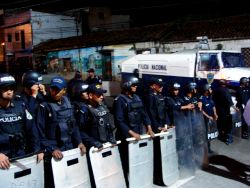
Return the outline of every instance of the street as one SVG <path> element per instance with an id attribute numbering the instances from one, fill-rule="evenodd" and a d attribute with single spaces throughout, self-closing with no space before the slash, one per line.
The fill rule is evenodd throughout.
<path id="1" fill-rule="evenodd" d="M 241 138 L 234 136 L 234 141 L 232 144 L 228 145 L 216 139 L 211 143 L 212 149 L 216 154 L 210 156 L 210 163 L 207 169 L 203 170 L 198 170 L 194 176 L 184 180 L 179 180 L 173 185 L 169 188 L 178 188 L 176 187 L 185 188 L 194 188 L 198 187 L 207 188 L 246 188 L 250 186 L 250 181 L 246 181 L 246 174 L 250 175 L 250 159 L 249 155 L 250 149 L 250 140 L 241 139 Z M 161 186 L 155 186 L 155 188 L 159 188 Z"/>

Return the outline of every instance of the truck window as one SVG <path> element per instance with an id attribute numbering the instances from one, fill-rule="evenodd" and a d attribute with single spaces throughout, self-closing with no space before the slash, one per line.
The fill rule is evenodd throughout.
<path id="1" fill-rule="evenodd" d="M 243 56 L 239 53 L 233 53 L 227 52 L 223 52 L 222 54 L 222 58 L 223 64 L 225 68 L 240 67 L 244 67 L 244 65 Z"/>
<path id="2" fill-rule="evenodd" d="M 217 58 L 217 54 L 215 53 L 211 54 L 213 53 L 201 53 L 200 56 L 200 60 L 199 65 L 198 67 L 199 71 L 215 71 L 219 69 L 218 59 Z"/>

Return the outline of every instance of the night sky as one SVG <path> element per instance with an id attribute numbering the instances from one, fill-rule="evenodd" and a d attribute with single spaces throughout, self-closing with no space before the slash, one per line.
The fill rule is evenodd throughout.
<path id="1" fill-rule="evenodd" d="M 247 5 L 247 0 L 240 0 L 232 2 L 224 0 L 146 0 L 142 1 L 142 0 L 96 0 L 27 0 L 0 0 L 0 8 L 14 10 L 27 9 L 31 9 L 39 11 L 49 12 L 56 13 L 60 13 L 67 10 L 80 8 L 83 7 L 105 6 L 111 8 L 113 14 L 130 14 L 131 18 L 131 25 L 139 26 L 143 25 L 154 24 L 162 23 L 171 21 L 194 20 L 198 20 L 215 18 L 229 16 L 237 15 L 250 14 L 250 9 Z"/>

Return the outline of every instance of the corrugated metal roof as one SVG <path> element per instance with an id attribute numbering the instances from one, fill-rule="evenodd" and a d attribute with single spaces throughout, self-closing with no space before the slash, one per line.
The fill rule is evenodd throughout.
<path id="1" fill-rule="evenodd" d="M 34 52 L 45 52 L 52 51 L 86 47 L 104 45 L 108 45 L 123 44 L 141 42 L 157 41 L 164 42 L 191 41 L 195 41 L 197 36 L 207 36 L 211 39 L 235 39 L 250 38 L 250 15 L 243 15 L 239 16 L 221 18 L 210 20 L 202 21 L 180 22 L 174 22 L 163 24 L 147 26 L 143 27 L 117 31 L 91 33 L 83 36 L 52 40 L 42 43 L 34 47 Z"/>

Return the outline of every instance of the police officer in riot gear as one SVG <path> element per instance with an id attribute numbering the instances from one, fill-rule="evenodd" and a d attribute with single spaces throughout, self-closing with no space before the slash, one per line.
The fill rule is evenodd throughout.
<path id="1" fill-rule="evenodd" d="M 103 104 L 104 97 L 104 93 L 106 93 L 106 90 L 102 89 L 100 85 L 98 83 L 94 84 L 93 84 L 88 87 L 88 95 L 89 99 L 88 100 L 87 111 L 85 114 L 86 120 L 87 118 L 86 126 L 85 126 L 81 124 L 80 127 L 81 132 L 82 136 L 83 139 L 86 144 L 88 150 L 93 146 L 99 149 L 97 150 L 99 151 L 103 149 L 103 144 L 108 142 L 115 146 L 116 142 L 114 134 L 115 127 L 112 118 L 111 120 L 111 115 L 108 109 L 104 103 Z M 92 187 L 94 188 L 95 186 L 95 182 L 93 176 L 92 169 L 90 165 L 90 162 L 89 155 L 87 155 L 88 159 L 89 169 L 90 178 Z M 85 115 L 81 114 L 80 116 L 82 117 Z"/>
<path id="2" fill-rule="evenodd" d="M 167 126 L 169 123 L 169 121 L 166 109 L 165 99 L 162 93 L 163 88 L 164 84 L 163 80 L 160 78 L 151 78 L 149 82 L 149 87 L 150 85 L 149 91 L 145 98 L 146 109 L 148 113 L 149 117 L 151 121 L 151 125 L 154 132 L 155 133 L 163 132 L 167 131 Z M 154 140 L 154 184 L 160 185 L 164 185 L 162 175 L 161 153 L 160 146 L 160 137 L 155 137 Z"/>
<path id="3" fill-rule="evenodd" d="M 115 122 L 117 129 L 116 135 L 117 139 L 124 141 L 119 145 L 119 147 L 124 173 L 125 178 L 127 185 L 128 183 L 127 175 L 128 171 L 128 147 L 127 143 L 125 139 L 133 136 L 136 140 L 140 140 L 140 136 L 146 132 L 145 129 L 147 129 L 147 133 L 153 137 L 154 135 L 151 127 L 151 123 L 149 118 L 146 112 L 142 101 L 139 96 L 135 94 L 137 87 L 138 82 L 138 78 L 134 77 L 130 77 L 123 80 L 122 85 L 122 93 L 115 99 L 114 104 L 114 116 Z"/>
<path id="4" fill-rule="evenodd" d="M 24 102 L 26 105 L 28 109 L 32 114 L 32 116 L 36 117 L 35 116 L 37 112 L 38 107 L 41 102 L 45 101 L 47 93 L 46 92 L 45 87 L 42 83 L 42 76 L 38 73 L 35 71 L 30 70 L 26 72 L 25 72 L 22 77 L 22 84 L 24 88 L 23 92 L 21 94 L 21 98 Z"/>
<path id="5" fill-rule="evenodd" d="M 30 153 L 40 151 L 40 142 L 38 138 L 38 133 L 32 116 L 25 107 L 22 101 L 14 99 L 14 92 L 16 88 L 16 83 L 15 78 L 8 74 L 0 74 L 0 168 L 5 169 L 9 168 L 10 164 L 9 158 L 23 156 Z M 43 154 L 39 154 L 38 158 L 39 162 L 43 158 Z"/>
<path id="6" fill-rule="evenodd" d="M 197 86 L 195 82 L 189 82 L 184 88 L 184 90 L 185 94 L 183 98 L 184 104 L 189 105 L 187 104 L 192 104 L 194 105 L 194 109 L 190 110 L 191 124 L 191 129 L 193 146 L 194 154 L 194 158 L 196 165 L 196 167 L 200 168 L 205 164 L 207 164 L 207 148 L 205 123 L 202 111 L 202 104 L 197 95 Z"/>
<path id="7" fill-rule="evenodd" d="M 215 103 L 216 109 L 218 116 L 217 125 L 219 133 L 218 139 L 219 139 L 227 144 L 229 144 L 233 142 L 232 133 L 233 126 L 232 123 L 232 116 L 230 113 L 230 107 L 232 107 L 237 111 L 239 111 L 239 109 L 233 105 L 232 97 L 227 86 L 227 82 L 225 79 L 221 79 L 219 82 L 219 86 L 213 93 L 213 99 Z"/>
<path id="8" fill-rule="evenodd" d="M 93 84 L 89 86 L 88 91 L 89 98 L 88 109 L 88 127 L 86 131 L 89 136 L 89 140 L 86 142 L 89 147 L 94 146 L 98 148 L 98 149 L 102 149 L 103 145 L 103 143 L 109 142 L 112 144 L 116 144 L 116 141 L 114 135 L 114 131 L 115 127 L 114 124 L 111 119 L 111 115 L 108 109 L 103 103 L 104 98 L 103 94 L 106 93 L 106 90 L 102 89 L 100 85 L 98 84 Z"/>
<path id="9" fill-rule="evenodd" d="M 164 97 L 162 94 L 163 87 L 164 83 L 162 79 L 160 78 L 151 78 L 151 81 L 150 79 L 149 84 L 150 88 L 147 96 L 145 101 L 146 107 L 149 117 L 151 121 L 151 125 L 153 130 L 153 132 L 158 133 L 162 131 L 167 131 L 167 126 L 169 123 L 168 114 L 167 116 L 166 110 L 166 106 Z"/>
<path id="10" fill-rule="evenodd" d="M 238 107 L 241 113 L 242 130 L 242 134 L 241 135 L 243 139 L 247 139 L 249 138 L 248 131 L 248 125 L 247 125 L 243 116 L 244 110 L 248 100 L 249 100 L 250 96 L 249 83 L 249 79 L 246 77 L 242 77 L 239 82 L 240 82 L 240 86 L 237 88 L 236 93 L 236 100 L 237 102 L 236 107 Z"/>
<path id="11" fill-rule="evenodd" d="M 74 108 L 74 113 L 76 121 L 77 126 L 78 125 L 80 132 L 81 137 L 83 142 L 86 144 L 87 141 L 89 140 L 88 137 L 85 132 L 86 130 L 88 119 L 88 107 L 87 105 L 89 97 L 88 96 L 88 87 L 89 87 L 84 81 L 80 80 L 75 80 L 71 85 L 68 89 L 70 94 L 70 99 Z"/>
<path id="12" fill-rule="evenodd" d="M 169 96 L 166 97 L 167 112 L 169 116 L 170 121 L 170 125 L 175 126 L 176 128 L 176 148 L 178 155 L 178 161 L 180 173 L 180 178 L 184 178 L 186 177 L 194 174 L 193 151 L 192 138 L 191 123 L 191 119 L 190 110 L 194 110 L 194 104 L 191 103 L 185 104 L 182 98 L 179 97 L 180 84 L 175 82 L 170 85 L 169 90 Z"/>
<path id="13" fill-rule="evenodd" d="M 213 153 L 213 151 L 211 149 L 210 141 L 218 136 L 216 135 L 217 131 L 217 125 L 216 120 L 217 122 L 218 117 L 215 106 L 214 102 L 211 96 L 212 94 L 211 84 L 206 84 L 202 86 L 201 91 L 202 96 L 201 94 L 200 100 L 202 103 L 202 114 L 203 112 L 206 128 L 207 137 L 208 143 L 208 153 Z"/>
<path id="14" fill-rule="evenodd" d="M 76 124 L 73 112 L 72 106 L 69 100 L 65 95 L 66 89 L 66 82 L 64 78 L 59 76 L 52 78 L 50 86 L 50 97 L 47 101 L 40 104 L 38 111 L 37 118 L 37 122 L 39 133 L 41 138 L 41 142 L 42 148 L 46 150 L 45 165 L 45 183 L 47 187 L 54 187 L 52 177 L 52 170 L 50 162 L 52 157 L 58 160 L 62 159 L 63 157 L 62 151 L 73 149 L 74 147 L 78 147 L 83 155 L 87 151 L 81 140 L 79 130 Z"/>

